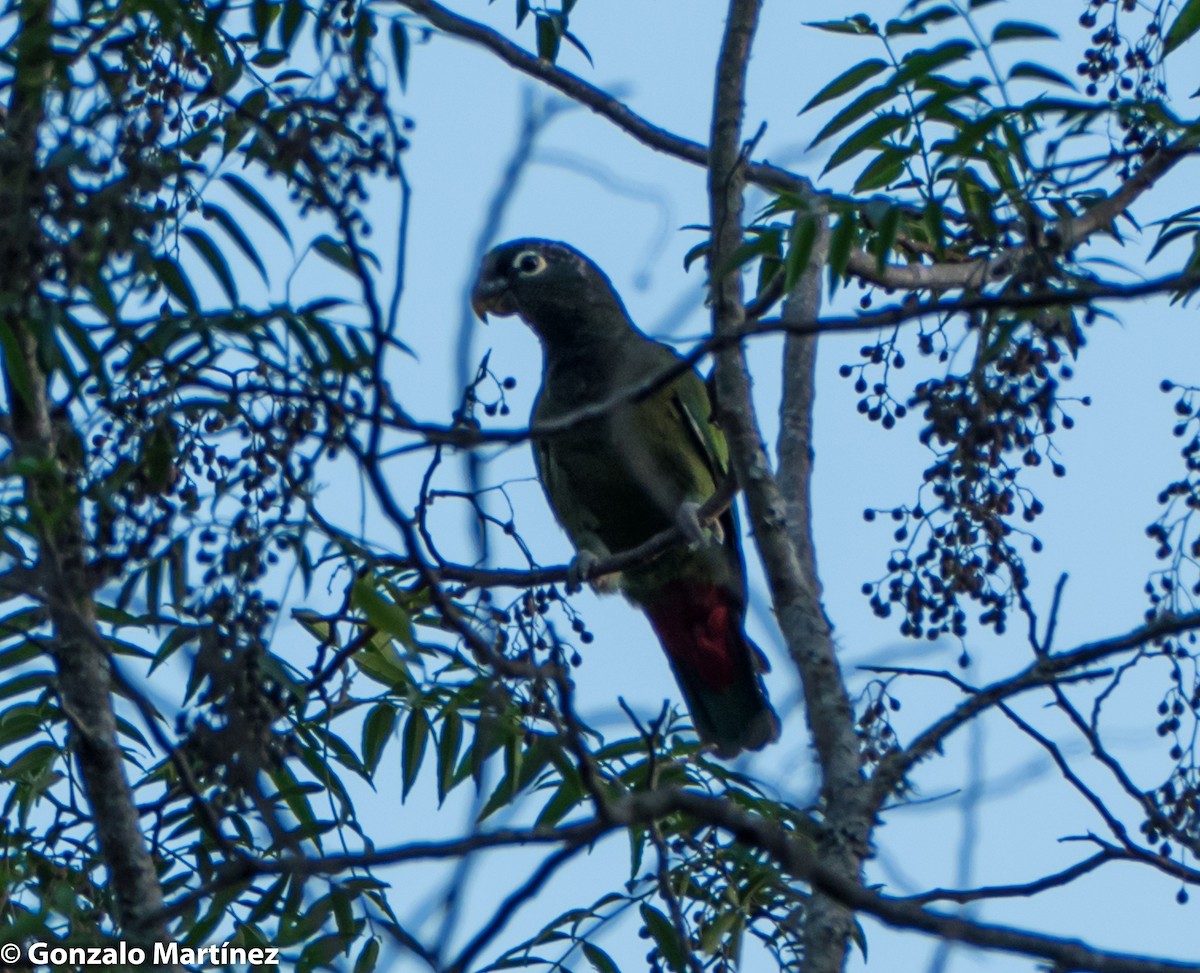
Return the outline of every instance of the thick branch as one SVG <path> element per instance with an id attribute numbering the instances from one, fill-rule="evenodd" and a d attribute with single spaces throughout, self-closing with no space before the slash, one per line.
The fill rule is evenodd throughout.
<path id="1" fill-rule="evenodd" d="M 58 460 L 57 439 L 38 345 L 44 328 L 41 299 L 37 289 L 38 213 L 41 195 L 37 155 L 46 88 L 50 81 L 52 4 L 47 0 L 21 4 L 19 32 L 12 46 L 16 59 L 6 134 L 11 145 L 0 166 L 1 197 L 0 290 L 6 297 L 3 325 L 12 341 L 6 343 L 4 377 L 15 457 L 29 461 L 24 472 L 24 503 L 37 546 L 33 575 L 49 614 L 61 705 L 70 726 L 70 744 L 80 772 L 123 933 L 132 944 L 147 945 L 163 937 L 161 889 L 126 774 L 112 702 L 113 678 L 98 625 L 92 583 L 86 568 L 85 535 L 79 501 L 70 478 Z"/>
<path id="2" fill-rule="evenodd" d="M 801 675 L 812 736 L 822 774 L 822 799 L 827 825 L 820 836 L 820 852 L 829 869 L 850 885 L 857 885 L 862 855 L 866 851 L 869 820 L 859 812 L 863 791 L 851 711 L 820 602 L 809 525 L 807 457 L 812 399 L 812 346 L 790 345 L 790 361 L 805 374 L 789 379 L 789 396 L 783 420 L 802 440 L 789 448 L 789 467 L 803 477 L 790 504 L 772 472 L 755 414 L 750 388 L 751 384 L 740 340 L 718 353 L 714 371 L 721 422 L 729 442 L 734 467 L 746 494 L 755 539 L 764 564 L 775 610 L 790 653 Z M 740 142 L 747 62 L 760 8 L 760 0 L 732 0 L 718 63 L 711 142 L 709 188 L 713 234 L 709 262 L 710 268 L 729 266 L 729 257 L 741 243 L 744 171 Z M 817 973 L 838 973 L 843 967 L 854 920 L 844 906 L 826 895 L 815 894 L 804 916 L 805 969 Z M 741 274 L 735 270 L 711 281 L 715 340 L 741 335 L 745 320 Z M 811 270 L 788 304 L 788 314 L 812 318 L 818 305 L 819 276 Z M 805 518 L 799 525 L 790 523 L 789 513 Z"/>

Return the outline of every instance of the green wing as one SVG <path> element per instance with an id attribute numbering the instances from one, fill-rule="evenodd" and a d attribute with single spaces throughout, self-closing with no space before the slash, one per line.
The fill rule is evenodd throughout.
<path id="1" fill-rule="evenodd" d="M 688 373 L 675 384 L 672 391 L 673 405 L 683 425 L 686 437 L 707 470 L 715 488 L 719 487 L 729 472 L 728 446 L 723 433 L 717 424 L 708 386 L 694 373 Z"/>

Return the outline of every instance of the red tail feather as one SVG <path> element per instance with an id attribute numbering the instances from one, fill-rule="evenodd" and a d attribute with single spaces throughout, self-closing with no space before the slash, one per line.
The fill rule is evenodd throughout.
<path id="1" fill-rule="evenodd" d="M 735 653 L 742 645 L 738 608 L 732 601 L 730 593 L 714 585 L 692 580 L 677 580 L 669 583 L 656 593 L 653 603 L 645 606 L 652 626 L 664 647 L 676 663 L 697 674 L 708 687 L 719 690 L 729 687 L 735 680 L 737 667 Z"/>

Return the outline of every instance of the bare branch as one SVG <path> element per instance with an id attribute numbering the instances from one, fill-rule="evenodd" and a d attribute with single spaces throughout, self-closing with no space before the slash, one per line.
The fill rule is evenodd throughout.
<path id="1" fill-rule="evenodd" d="M 1064 886 L 1108 862 L 1125 858 L 1117 849 L 1099 851 L 1094 855 L 1065 869 L 1026 883 L 1001 886 L 993 886 L 962 890 L 938 889 L 908 897 L 904 900 L 923 904 L 936 901 L 950 901 L 964 904 L 984 900 L 1033 896 L 1047 890 Z"/>
<path id="2" fill-rule="evenodd" d="M 1200 611 L 1179 616 L 1165 616 L 1117 637 L 1090 643 L 1070 651 L 1042 656 L 1020 673 L 974 692 L 971 697 L 921 734 L 906 748 L 892 752 L 882 760 L 872 779 L 875 799 L 880 805 L 915 764 L 940 746 L 946 737 L 984 710 L 1032 687 L 1054 684 L 1071 671 L 1164 637 L 1200 628 Z"/>

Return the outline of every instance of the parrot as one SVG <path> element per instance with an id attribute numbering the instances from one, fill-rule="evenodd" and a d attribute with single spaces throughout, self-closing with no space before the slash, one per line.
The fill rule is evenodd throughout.
<path id="1" fill-rule="evenodd" d="M 485 255 L 471 293 L 471 305 L 479 318 L 517 316 L 537 335 L 543 350 L 542 381 L 530 416 L 533 428 L 564 419 L 567 427 L 533 439 L 538 477 L 554 514 L 577 551 L 567 580 L 587 575 L 598 559 L 636 547 L 667 528 L 679 526 L 686 539 L 646 564 L 591 583 L 598 590 L 617 588 L 643 611 L 662 646 L 702 743 L 726 759 L 776 741 L 780 722 L 769 701 L 761 674 L 768 669 L 766 658 L 745 633 L 746 584 L 735 511 L 732 505 L 710 526 L 700 524 L 699 509 L 730 477 L 728 449 L 706 384 L 694 369 L 679 366 L 680 356 L 668 346 L 647 336 L 633 323 L 607 275 L 583 253 L 562 242 L 529 238 L 504 243 Z M 647 394 L 627 397 L 608 408 L 601 407 L 625 390 L 646 386 L 675 365 L 679 375 Z M 573 423 L 569 417 L 590 406 L 600 412 Z"/>

